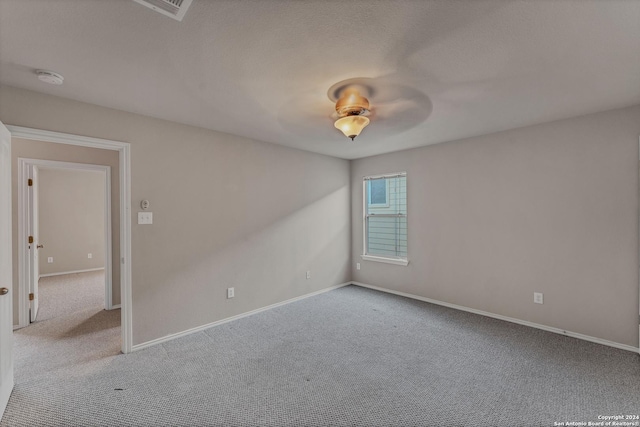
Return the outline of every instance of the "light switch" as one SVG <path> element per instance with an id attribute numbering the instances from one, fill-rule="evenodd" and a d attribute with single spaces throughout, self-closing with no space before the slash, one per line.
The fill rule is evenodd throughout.
<path id="1" fill-rule="evenodd" d="M 153 222 L 153 217 L 152 212 L 138 212 L 138 224 L 152 224 Z"/>

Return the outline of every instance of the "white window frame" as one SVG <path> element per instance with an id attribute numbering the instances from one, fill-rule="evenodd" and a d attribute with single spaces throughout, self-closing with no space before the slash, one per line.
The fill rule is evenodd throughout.
<path id="1" fill-rule="evenodd" d="M 367 229 L 367 206 L 368 196 L 367 181 L 374 179 L 385 178 L 406 177 L 407 176 L 406 172 L 400 172 L 398 173 L 391 173 L 378 175 L 364 176 L 363 179 L 363 193 L 362 191 L 363 199 L 362 219 L 363 229 L 363 246 L 361 258 L 364 260 L 398 265 L 407 266 L 409 262 L 408 258 L 398 257 L 393 257 L 367 254 L 367 240 L 368 236 Z M 387 203 L 389 200 L 389 195 L 388 180 L 387 183 Z M 407 218 L 407 213 L 397 215 Z M 374 205 L 375 208 L 378 205 Z M 408 227 L 408 221 L 407 223 L 407 229 Z"/>

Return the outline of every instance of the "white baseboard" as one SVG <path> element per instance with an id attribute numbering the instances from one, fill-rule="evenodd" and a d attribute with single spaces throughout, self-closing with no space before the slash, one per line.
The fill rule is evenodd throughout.
<path id="1" fill-rule="evenodd" d="M 99 268 L 94 268 L 90 269 L 78 270 L 62 272 L 45 274 L 40 274 L 39 278 L 55 276 L 71 274 L 89 272 L 102 270 L 106 269 L 103 267 Z"/>
<path id="2" fill-rule="evenodd" d="M 23 325 L 19 324 L 17 325 L 13 325 L 13 329 L 14 331 L 25 327 L 28 325 Z"/>
<path id="3" fill-rule="evenodd" d="M 352 284 L 352 282 L 348 282 L 337 285 L 287 300 L 267 306 L 227 318 L 207 324 L 169 335 L 139 344 L 133 345 L 131 351 L 136 351 L 169 341 L 204 330 L 232 321 L 246 317 L 268 310 L 284 305 L 304 299 L 327 292 Z"/>
<path id="4" fill-rule="evenodd" d="M 587 341 L 612 347 L 637 353 L 640 352 L 640 349 L 632 346 L 611 341 L 561 329 L 531 322 L 488 312 L 467 307 L 449 303 L 436 300 L 416 295 L 388 289 L 353 281 L 351 283 L 355 285 L 379 291 L 397 295 L 434 304 L 489 317 L 530 327 L 547 331 Z"/>

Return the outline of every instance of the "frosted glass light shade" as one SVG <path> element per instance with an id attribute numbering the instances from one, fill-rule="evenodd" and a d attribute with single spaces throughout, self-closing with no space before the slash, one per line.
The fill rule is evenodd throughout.
<path id="1" fill-rule="evenodd" d="M 369 123 L 370 122 L 368 118 L 364 116 L 356 115 L 351 116 L 347 116 L 339 119 L 333 124 L 336 128 L 343 132 L 344 135 L 354 140 Z"/>

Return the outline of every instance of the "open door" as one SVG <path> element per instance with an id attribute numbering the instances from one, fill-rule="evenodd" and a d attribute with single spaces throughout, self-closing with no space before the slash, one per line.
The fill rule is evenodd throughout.
<path id="1" fill-rule="evenodd" d="M 13 359 L 12 355 L 13 345 L 13 333 L 12 329 L 13 321 L 12 281 L 11 212 L 11 136 L 7 128 L 0 121 L 0 419 L 1 419 L 13 388 Z"/>
<path id="2" fill-rule="evenodd" d="M 29 283 L 30 317 L 30 322 L 35 322 L 38 312 L 39 302 L 38 298 L 39 266 L 39 261 L 38 252 L 43 246 L 39 241 L 39 219 L 38 214 L 39 210 L 38 203 L 38 168 L 34 165 L 29 165 L 28 170 L 28 224 L 27 229 L 29 237 Z"/>

